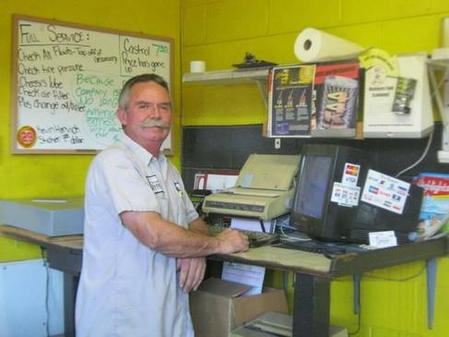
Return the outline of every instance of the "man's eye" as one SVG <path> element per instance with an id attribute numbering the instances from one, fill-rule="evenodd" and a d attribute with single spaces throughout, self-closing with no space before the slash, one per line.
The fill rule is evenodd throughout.
<path id="1" fill-rule="evenodd" d="M 162 104 L 164 105 L 160 105 L 160 109 L 166 111 L 171 109 L 169 108 L 171 108 L 169 104 Z"/>

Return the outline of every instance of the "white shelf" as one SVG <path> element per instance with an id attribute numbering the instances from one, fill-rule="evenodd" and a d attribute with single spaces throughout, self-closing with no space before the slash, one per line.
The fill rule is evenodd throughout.
<path id="1" fill-rule="evenodd" d="M 231 70 L 212 71 L 200 73 L 187 73 L 183 75 L 183 83 L 208 85 L 213 84 L 224 85 L 233 84 L 256 83 L 265 105 L 267 105 L 267 88 L 266 86 L 269 68 L 265 68 L 263 69 Z"/>
<path id="2" fill-rule="evenodd" d="M 201 73 L 187 73 L 183 75 L 183 83 L 202 84 L 234 84 L 257 81 L 258 82 L 262 81 L 266 82 L 269 70 L 268 67 L 264 69 L 244 70 L 230 70 L 212 71 Z"/>

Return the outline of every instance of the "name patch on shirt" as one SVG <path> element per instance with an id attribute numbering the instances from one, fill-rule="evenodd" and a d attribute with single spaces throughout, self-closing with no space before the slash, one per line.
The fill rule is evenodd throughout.
<path id="1" fill-rule="evenodd" d="M 162 186 L 159 181 L 156 175 L 149 175 L 151 176 L 146 176 L 148 182 L 152 190 L 155 194 L 163 193 L 164 192 Z"/>
<path id="2" fill-rule="evenodd" d="M 180 196 L 182 197 L 183 195 L 183 191 L 180 184 L 179 183 L 175 181 L 174 184 L 175 188 Z"/>

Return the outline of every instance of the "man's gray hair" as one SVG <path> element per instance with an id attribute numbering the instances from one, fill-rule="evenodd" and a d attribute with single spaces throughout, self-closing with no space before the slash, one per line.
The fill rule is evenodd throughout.
<path id="1" fill-rule="evenodd" d="M 124 85 L 120 93 L 118 103 L 120 108 L 127 109 L 129 100 L 129 94 L 133 86 L 138 83 L 153 82 L 158 84 L 164 88 L 169 92 L 168 83 L 160 76 L 156 74 L 152 73 L 153 74 L 144 74 L 138 75 L 127 80 Z"/>

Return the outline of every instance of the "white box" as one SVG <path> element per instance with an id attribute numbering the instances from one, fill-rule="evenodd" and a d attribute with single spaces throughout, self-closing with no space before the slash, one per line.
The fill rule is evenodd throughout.
<path id="1" fill-rule="evenodd" d="M 395 88 L 398 78 L 387 76 L 382 77 L 378 68 L 374 67 L 367 69 L 365 77 L 364 113 L 363 122 L 364 138 L 421 138 L 429 134 L 433 127 L 433 118 L 427 69 L 427 54 L 422 53 L 397 56 L 400 77 L 415 79 L 417 80 L 416 86 L 413 98 L 410 103 L 411 112 L 404 114 L 397 114 L 392 111 Z"/>
<path id="2" fill-rule="evenodd" d="M 27 199 L 5 200 L 0 200 L 0 223 L 3 224 L 22 228 L 49 236 L 54 236 L 83 234 L 84 210 L 83 203 L 84 197 L 69 197 L 71 198 L 51 199 Z"/>

